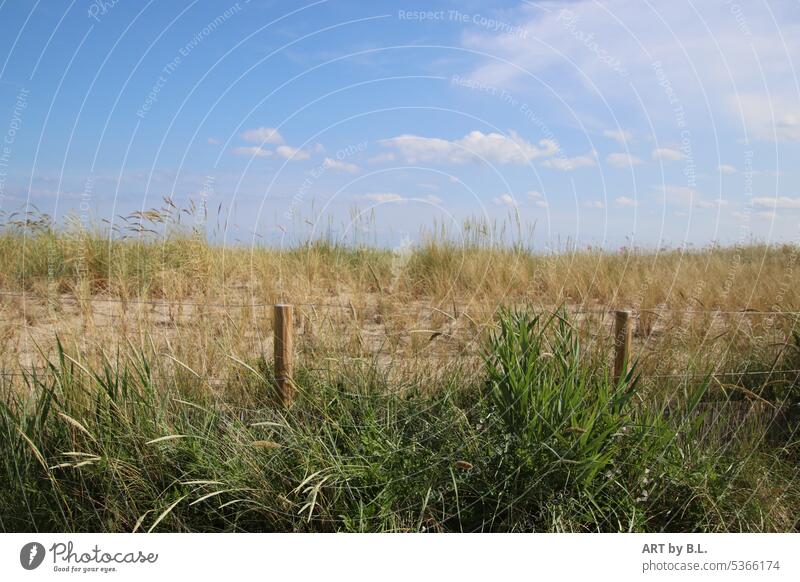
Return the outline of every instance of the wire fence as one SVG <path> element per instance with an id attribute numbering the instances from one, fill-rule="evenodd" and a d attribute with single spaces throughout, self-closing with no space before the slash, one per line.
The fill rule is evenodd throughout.
<path id="1" fill-rule="evenodd" d="M 94 296 L 86 297 L 60 294 L 46 295 L 39 293 L 20 291 L 0 291 L 0 297 L 13 297 L 25 300 L 35 300 L 40 302 L 71 301 L 78 303 L 109 303 L 123 305 L 140 305 L 178 307 L 249 308 L 272 308 L 276 302 L 253 301 L 245 303 L 221 300 L 216 302 L 188 300 L 173 300 Z M 800 311 L 792 310 L 768 310 L 745 308 L 736 310 L 724 309 L 695 309 L 664 307 L 638 309 L 630 309 L 636 313 L 677 313 L 691 315 L 716 314 L 723 315 L 746 315 L 750 316 L 767 315 L 800 316 Z M 357 310 L 358 306 L 352 302 L 344 303 L 316 302 L 286 302 L 298 307 L 304 307 Z M 582 305 L 576 307 L 564 306 L 571 314 L 611 314 L 621 309 L 617 306 L 586 307 Z M 525 305 L 525 302 L 485 302 L 471 301 L 466 303 L 452 303 L 447 305 L 462 310 L 472 307 L 485 306 L 496 308 L 509 305 Z M 447 315 L 451 315 L 440 307 L 445 304 L 443 300 L 437 305 L 426 305 L 416 306 L 420 309 L 439 311 Z"/>
<path id="2" fill-rule="evenodd" d="M 60 294 L 47 295 L 25 291 L 0 291 L 0 297 L 42 302 L 89 303 L 117 304 L 122 306 L 139 305 L 177 309 L 185 307 L 226 310 L 235 309 L 271 309 L 276 304 L 260 301 L 176 301 L 157 299 L 94 296 L 84 297 Z M 469 345 L 476 344 L 475 330 L 490 327 L 492 323 L 474 324 L 473 328 L 466 330 L 467 338 L 460 338 L 456 329 L 431 329 L 418 327 L 392 330 L 386 326 L 387 320 L 404 318 L 407 314 L 378 314 L 379 320 L 375 324 L 381 331 L 356 325 L 349 328 L 355 334 L 375 334 L 372 339 L 391 340 L 422 334 L 430 334 L 430 341 L 438 337 L 459 341 L 466 339 Z M 721 309 L 679 309 L 666 306 L 657 308 L 625 311 L 633 316 L 645 314 L 659 315 L 664 314 L 799 317 L 800 311 L 786 310 L 764 310 L 745 308 L 739 310 Z M 727 371 L 713 370 L 705 372 L 654 373 L 644 374 L 645 378 L 655 380 L 678 379 L 688 380 L 704 378 L 738 378 L 763 376 L 768 379 L 777 375 L 800 374 L 800 369 L 784 369 Z M 331 363 L 355 362 L 377 364 L 380 358 L 392 363 L 394 356 L 406 359 L 452 360 L 476 355 L 462 351 L 443 354 L 428 350 L 422 354 L 398 354 L 383 350 L 383 345 L 364 356 L 343 355 L 324 359 Z M 89 323 L 84 327 L 96 331 L 107 330 L 116 334 L 135 332 L 137 323 L 176 328 L 186 324 L 170 314 L 170 320 L 154 321 L 146 316 L 137 320 L 135 316 L 129 319 L 123 315 L 123 322 Z M 453 300 L 452 313 L 443 309 L 444 302 L 434 305 L 410 305 L 402 308 L 423 312 L 438 313 L 452 320 L 462 317 L 472 320 L 467 311 L 471 307 L 491 308 L 495 310 L 502 305 L 493 303 L 489 304 L 474 301 L 458 304 Z M 346 311 L 354 321 L 359 319 L 359 312 L 364 319 L 364 310 L 378 306 L 356 305 L 352 301 L 335 303 L 321 301 L 292 304 L 301 309 L 301 318 L 309 315 L 301 308 L 320 309 L 334 309 Z M 620 311 L 609 306 L 590 308 L 583 305 L 572 308 L 567 305 L 565 309 L 568 314 L 606 315 Z M 4 324 L 25 329 L 41 329 L 41 325 L 31 325 L 25 320 L 17 322 L 7 318 L 0 318 Z M 31 368 L 22 372 L 0 372 L 2 377 L 23 377 L 35 369 Z M 182 314 L 192 318 L 213 316 L 213 312 L 192 311 Z M 205 381 L 223 383 L 230 378 L 204 376 Z M 330 366 L 304 368 L 310 371 L 323 372 L 332 370 Z M 607 334 L 582 330 L 595 338 L 608 337 Z M 60 331 L 53 322 L 44 321 L 55 331 Z M 119 314 L 102 313 L 103 317 L 119 317 Z M 787 346 L 786 340 L 773 345 Z M 167 381 L 175 378 L 161 377 L 157 379 Z"/>

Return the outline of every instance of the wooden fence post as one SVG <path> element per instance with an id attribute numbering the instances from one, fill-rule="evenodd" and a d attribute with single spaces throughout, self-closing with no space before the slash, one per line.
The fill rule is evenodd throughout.
<path id="1" fill-rule="evenodd" d="M 291 405 L 294 399 L 295 389 L 292 379 L 293 375 L 293 305 L 279 304 L 274 306 L 274 363 L 276 380 L 280 397 L 284 405 Z"/>
<path id="2" fill-rule="evenodd" d="M 614 338 L 615 353 L 614 360 L 614 380 L 618 381 L 627 374 L 631 350 L 632 338 L 632 325 L 631 312 L 626 310 L 615 311 Z"/>

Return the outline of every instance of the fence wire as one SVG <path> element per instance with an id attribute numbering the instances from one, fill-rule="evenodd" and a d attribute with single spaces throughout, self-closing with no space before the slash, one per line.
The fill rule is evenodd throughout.
<path id="1" fill-rule="evenodd" d="M 56 300 L 92 303 L 109 303 L 127 305 L 142 305 L 179 307 L 184 306 L 230 308 L 265 307 L 273 307 L 276 303 L 255 301 L 245 303 L 239 302 L 179 300 L 173 301 L 157 299 L 125 298 L 98 296 L 83 297 L 63 294 L 53 295 L 21 291 L 0 291 L 0 296 L 51 302 Z M 711 309 L 683 309 L 667 307 L 659 307 L 643 309 L 621 308 L 608 306 L 592 308 L 582 306 L 571 309 L 567 304 L 566 310 L 574 314 L 607 314 L 622 310 L 630 311 L 636 314 L 649 313 L 657 315 L 663 313 L 678 313 L 691 315 L 710 314 L 743 315 L 784 315 L 799 316 L 800 311 L 788 310 L 761 310 L 746 308 L 735 310 Z M 360 307 L 354 303 L 306 302 L 290 303 L 298 307 L 306 307 L 340 309 L 357 311 Z M 507 304 L 500 302 L 479 302 L 471 301 L 467 303 L 449 305 L 462 311 L 470 307 L 487 306 L 497 308 Z M 454 315 L 442 309 L 443 303 L 436 305 L 428 305 L 416 306 L 421 310 L 430 310 L 440 312 L 448 316 Z"/>
<path id="2" fill-rule="evenodd" d="M 0 291 L 0 297 L 10 297 L 42 302 L 66 301 L 78 303 L 102 303 L 129 306 L 141 305 L 172 308 L 192 307 L 212 309 L 252 309 L 274 307 L 273 303 L 264 302 L 190 301 L 176 301 L 153 299 L 105 297 L 101 296 L 81 297 L 73 295 L 47 295 L 24 291 Z M 707 309 L 678 309 L 667 307 L 660 307 L 651 309 L 626 310 L 635 315 L 650 314 L 657 316 L 665 314 L 757 316 L 800 316 L 800 311 L 743 309 L 737 310 Z M 645 379 L 728 377 L 800 373 L 800 369 L 733 372 L 722 372 L 659 374 L 642 374 Z M 435 337 L 459 340 L 459 335 L 452 330 L 416 328 L 412 329 L 390 330 L 385 327 L 385 319 L 401 318 L 404 314 L 379 314 L 382 321 L 376 321 L 376 325 L 384 325 L 380 338 L 409 337 L 414 334 L 430 334 Z M 412 311 L 440 313 L 454 321 L 461 317 L 471 319 L 467 311 L 468 307 L 500 307 L 500 303 L 491 302 L 491 304 L 475 302 L 460 305 L 453 302 L 453 314 L 443 309 L 444 303 L 436 305 L 414 305 Z M 354 319 L 369 306 L 358 306 L 353 303 L 303 302 L 291 305 L 315 309 L 339 309 L 351 313 Z M 135 332 L 140 324 L 153 323 L 147 316 L 143 319 L 135 314 L 100 313 L 100 317 L 123 318 L 123 333 L 129 333 L 128 326 Z M 165 327 L 179 328 L 186 324 L 180 320 L 180 316 L 203 317 L 214 316 L 214 312 L 190 312 L 176 316 L 172 314 L 160 314 L 171 319 L 157 322 Z M 571 309 L 566 305 L 566 311 L 571 314 L 606 315 L 620 310 L 607 306 L 595 308 L 579 307 Z M 438 360 L 447 360 L 474 355 L 462 351 L 445 355 L 429 353 L 417 357 Z M 370 356 L 334 358 L 338 361 L 355 360 L 363 362 L 375 361 L 381 353 L 382 348 Z M 119 324 L 93 324 L 90 316 L 87 326 L 95 330 L 120 330 Z M 28 329 L 36 328 L 26 322 L 16 322 L 11 318 L 0 319 L 6 325 Z M 1 377 L 22 377 L 24 373 L 0 372 Z M 359 327 L 354 330 L 358 333 L 371 333 L 377 330 Z M 225 378 L 207 377 L 208 382 L 224 382 Z M 603 334 L 582 330 L 597 339 Z"/>

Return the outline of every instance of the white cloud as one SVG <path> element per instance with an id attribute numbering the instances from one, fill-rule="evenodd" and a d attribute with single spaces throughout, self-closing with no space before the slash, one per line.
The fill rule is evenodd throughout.
<path id="1" fill-rule="evenodd" d="M 364 194 L 360 199 L 378 203 L 395 202 L 426 202 L 429 204 L 442 204 L 442 199 L 437 196 L 430 195 L 419 198 L 408 198 L 394 192 L 371 192 L 368 194 Z"/>
<path id="2" fill-rule="evenodd" d="M 492 201 L 495 205 L 516 208 L 519 206 L 519 201 L 507 193 L 505 193 L 492 199 Z M 549 208 L 549 203 L 543 199 L 541 193 L 534 191 L 527 192 L 527 196 L 531 201 L 532 205 L 539 208 Z"/>
<path id="3" fill-rule="evenodd" d="M 755 207 L 779 209 L 800 209 L 800 198 L 794 198 L 783 196 L 778 197 L 753 197 L 752 202 Z"/>
<path id="4" fill-rule="evenodd" d="M 734 166 L 726 164 L 723 164 L 718 166 L 718 170 L 723 174 L 732 174 L 737 172 L 737 170 Z"/>
<path id="5" fill-rule="evenodd" d="M 408 198 L 396 193 L 367 193 L 359 198 L 379 203 L 400 202 L 404 203 L 409 201 L 424 202 L 431 204 L 438 204 L 442 203 L 442 199 L 436 196 L 430 195 L 420 198 Z"/>
<path id="6" fill-rule="evenodd" d="M 216 138 L 210 137 L 207 138 L 207 143 L 210 145 L 215 145 L 219 144 L 219 142 Z"/>
<path id="7" fill-rule="evenodd" d="M 701 194 L 694 188 L 685 186 L 665 185 L 662 189 L 664 199 L 667 203 L 671 204 L 704 209 L 709 209 L 727 207 L 730 201 L 721 198 L 717 198 L 709 200 L 703 198 Z"/>
<path id="8" fill-rule="evenodd" d="M 589 86 L 617 111 L 627 104 L 646 111 L 656 126 L 675 128 L 674 104 L 689 108 L 702 103 L 721 104 L 713 113 L 714 121 L 727 115 L 728 127 L 741 133 L 743 120 L 749 136 L 770 141 L 800 141 L 800 111 L 792 55 L 800 54 L 800 23 L 795 2 L 783 1 L 745 8 L 727 0 L 705 0 L 701 2 L 661 2 L 656 11 L 650 2 L 576 0 L 569 2 L 520 3 L 519 8 L 505 11 L 503 17 L 526 31 L 526 35 L 507 35 L 472 27 L 462 35 L 462 45 L 487 54 L 467 76 L 470 81 L 517 92 L 537 83 L 534 78 L 558 94 L 572 91 Z M 668 85 L 677 103 L 668 103 L 665 99 Z M 658 79 L 657 69 L 666 76 Z"/>
<path id="9" fill-rule="evenodd" d="M 505 193 L 497 197 L 493 198 L 494 204 L 500 206 L 507 206 L 516 208 L 518 205 L 517 201 L 510 195 Z"/>
<path id="10" fill-rule="evenodd" d="M 630 197 L 621 196 L 614 199 L 617 206 L 626 207 L 634 207 L 638 206 L 638 202 Z"/>
<path id="11" fill-rule="evenodd" d="M 276 151 L 280 156 L 293 161 L 302 161 L 307 159 L 311 156 L 308 152 L 291 146 L 283 145 L 276 148 Z"/>
<path id="12" fill-rule="evenodd" d="M 390 152 L 380 154 L 372 157 L 368 159 L 368 162 L 372 164 L 379 163 L 383 163 L 396 161 L 397 157 L 396 153 Z"/>
<path id="13" fill-rule="evenodd" d="M 696 208 L 707 209 L 725 207 L 727 207 L 729 202 L 726 200 L 720 198 L 709 201 L 707 200 L 698 200 L 695 204 Z"/>
<path id="14" fill-rule="evenodd" d="M 699 198 L 697 191 L 693 188 L 684 186 L 666 185 L 662 189 L 665 201 L 669 203 L 691 206 L 693 202 Z"/>
<path id="15" fill-rule="evenodd" d="M 407 199 L 399 194 L 395 193 L 367 193 L 360 198 L 380 203 L 405 201 Z"/>
<path id="16" fill-rule="evenodd" d="M 595 201 L 591 201 L 586 203 L 585 206 L 590 208 L 597 209 L 601 209 L 605 208 L 605 204 L 602 201 L 599 200 Z"/>
<path id="17" fill-rule="evenodd" d="M 604 136 L 613 140 L 617 142 L 622 145 L 629 142 L 633 141 L 633 134 L 629 131 L 624 130 L 620 129 L 621 130 L 605 130 L 603 133 Z"/>
<path id="18" fill-rule="evenodd" d="M 260 157 L 269 157 L 273 155 L 273 151 L 257 146 L 249 146 L 245 147 L 238 147 L 233 150 L 233 154 L 241 156 Z"/>
<path id="19" fill-rule="evenodd" d="M 269 144 L 278 145 L 274 152 L 282 157 L 296 161 L 307 160 L 310 156 L 309 152 L 290 146 L 277 144 L 284 144 L 284 140 L 277 129 L 269 127 L 259 127 L 244 131 L 240 137 L 246 141 L 262 144 L 258 146 L 238 147 L 234 149 L 234 153 L 238 155 L 249 155 L 259 157 L 268 157 L 273 155 L 273 151 L 263 147 L 264 144 Z"/>
<path id="20" fill-rule="evenodd" d="M 341 160 L 337 160 L 330 158 L 325 158 L 323 162 L 323 167 L 326 169 L 331 169 L 335 171 L 339 171 L 349 173 L 357 173 L 360 168 L 355 164 L 345 162 Z"/>
<path id="21" fill-rule="evenodd" d="M 476 130 L 455 141 L 411 135 L 407 134 L 379 141 L 382 146 L 394 148 L 410 164 L 431 162 L 461 164 L 477 160 L 481 158 L 489 162 L 504 164 L 523 164 L 537 158 L 551 156 L 558 152 L 558 146 L 552 140 L 544 139 L 539 141 L 538 147 L 526 141 L 513 131 L 506 135 L 494 132 L 486 134 Z"/>
<path id="22" fill-rule="evenodd" d="M 798 105 L 796 96 L 790 96 L 772 93 L 739 93 L 729 96 L 727 101 L 730 108 L 740 114 L 748 128 L 756 138 L 769 141 L 800 141 L 800 105 Z"/>
<path id="23" fill-rule="evenodd" d="M 273 144 L 274 145 L 283 144 L 284 142 L 283 138 L 277 129 L 269 127 L 259 127 L 244 131 L 241 135 L 241 138 L 249 142 Z"/>
<path id="24" fill-rule="evenodd" d="M 571 158 L 556 157 L 545 160 L 542 165 L 546 167 L 556 169 L 562 171 L 572 171 L 578 168 L 585 167 L 591 167 L 596 166 L 597 153 L 594 149 L 591 152 L 585 155 Z"/>
<path id="25" fill-rule="evenodd" d="M 635 165 L 641 164 L 641 160 L 637 157 L 626 153 L 612 153 L 607 156 L 606 161 L 611 165 L 618 168 L 624 168 Z"/>
<path id="26" fill-rule="evenodd" d="M 763 212 L 758 212 L 757 211 L 756 216 L 765 220 L 775 220 L 777 216 L 777 214 L 773 211 L 761 211 Z"/>
<path id="27" fill-rule="evenodd" d="M 685 155 L 681 151 L 669 148 L 658 148 L 653 150 L 651 155 L 653 160 L 674 161 L 678 161 L 684 159 Z"/>

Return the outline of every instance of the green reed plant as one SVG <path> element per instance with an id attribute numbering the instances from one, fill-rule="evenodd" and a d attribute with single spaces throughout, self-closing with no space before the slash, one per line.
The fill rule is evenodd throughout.
<path id="1" fill-rule="evenodd" d="M 571 464 L 574 478 L 589 483 L 614 460 L 623 439 L 635 424 L 634 412 L 631 402 L 638 381 L 633 369 L 618 382 L 614 382 L 605 370 L 594 367 L 589 361 L 590 356 L 582 351 L 580 339 L 563 311 L 547 316 L 517 309 L 500 311 L 498 331 L 490 338 L 486 361 L 489 390 L 507 431 L 522 443 L 532 444 L 559 462 Z"/>
<path id="2" fill-rule="evenodd" d="M 25 391 L 0 385 L 0 528 L 4 531 L 642 531 L 788 531 L 794 526 L 799 493 L 797 468 L 770 450 L 711 448 L 698 438 L 690 413 L 704 393 L 702 385 L 690 391 L 679 415 L 639 399 L 635 372 L 615 383 L 601 361 L 583 349 L 565 314 L 537 314 L 520 310 L 500 312 L 497 331 L 487 343 L 484 371 L 455 366 L 435 375 L 421 368 L 396 381 L 374 362 L 354 363 L 326 371 L 297 369 L 298 400 L 287 410 L 274 402 L 270 366 L 248 365 L 225 386 L 211 390 L 204 379 L 181 369 L 166 370 L 155 352 L 131 348 L 93 367 L 61 346 L 45 370 L 25 375 Z"/>

